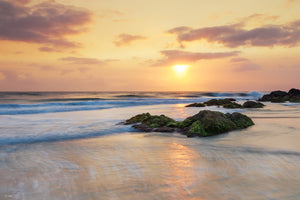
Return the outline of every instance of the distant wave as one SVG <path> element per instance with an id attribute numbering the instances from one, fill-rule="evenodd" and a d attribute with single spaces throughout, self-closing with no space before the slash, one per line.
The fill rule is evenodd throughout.
<path id="1" fill-rule="evenodd" d="M 223 93 L 225 92 L 215 93 L 210 92 L 208 93 L 203 93 L 203 96 L 221 97 L 261 97 L 263 94 L 259 92 L 255 91 L 251 91 L 253 92 L 241 93 L 242 92 L 236 93 L 229 93 L 227 92 Z"/>
<path id="2" fill-rule="evenodd" d="M 156 96 L 144 95 L 138 95 L 129 94 L 125 95 L 116 95 L 113 97 L 122 98 L 152 98 L 153 96 L 153 98 Z"/>
<path id="3" fill-rule="evenodd" d="M 180 97 L 192 97 L 190 98 L 197 97 L 260 97 L 264 94 L 256 91 L 251 91 L 253 92 L 244 92 L 246 93 L 240 92 L 236 93 L 226 92 L 207 92 L 195 93 L 183 95 L 177 95 Z"/>
<path id="4" fill-rule="evenodd" d="M 6 103 L 8 102 L 12 102 L 5 99 L 4 103 L 0 104 L 0 115 L 8 115 L 31 114 L 63 112 L 106 109 L 113 108 L 137 106 L 141 106 L 167 104 L 184 104 L 207 101 L 212 98 L 223 98 L 230 97 L 238 99 L 236 100 L 256 99 L 262 95 L 260 92 L 238 93 L 212 93 L 190 92 L 157 93 L 153 92 L 153 95 L 145 94 L 123 94 L 111 96 L 115 93 L 108 93 L 107 97 L 110 95 L 111 99 L 108 98 L 92 97 L 65 98 L 59 97 L 55 98 L 56 93 L 53 99 L 51 95 L 45 98 L 45 94 L 41 99 L 32 99 L 20 101 L 25 103 Z M 59 92 L 59 96 L 64 95 Z M 15 102 L 19 101 L 11 101 Z"/>
<path id="5" fill-rule="evenodd" d="M 7 115 L 30 114 L 48 113 L 63 112 L 78 111 L 91 110 L 96 110 L 114 108 L 125 107 L 149 105 L 169 104 L 188 103 L 195 102 L 191 99 L 142 99 L 144 100 L 138 99 L 131 99 L 129 100 L 105 100 L 87 101 L 65 102 L 55 102 L 47 103 L 25 104 L 0 104 L 0 115 Z"/>
<path id="6" fill-rule="evenodd" d="M 102 100 L 106 100 L 103 98 L 51 98 L 49 99 L 45 99 L 37 100 L 35 101 L 42 102 L 55 102 L 57 101 L 61 102 L 70 101 L 87 101 Z"/>
<path id="7" fill-rule="evenodd" d="M 123 127 L 111 128 L 106 130 L 102 130 L 99 132 L 82 133 L 74 134 L 63 134 L 39 135 L 32 136 L 14 137 L 4 137 L 0 138 L 0 145 L 24 144 L 33 143 L 47 142 L 51 142 L 67 140 L 80 139 L 87 138 L 96 137 L 109 134 L 115 134 L 122 133 L 130 131 L 131 128 L 127 126 L 121 126 Z"/>

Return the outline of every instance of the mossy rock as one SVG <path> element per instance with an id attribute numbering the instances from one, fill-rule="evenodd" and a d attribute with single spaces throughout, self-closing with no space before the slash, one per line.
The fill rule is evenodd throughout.
<path id="1" fill-rule="evenodd" d="M 230 102 L 232 103 L 225 104 L 224 103 L 223 108 L 242 108 L 242 105 L 234 102 Z"/>
<path id="2" fill-rule="evenodd" d="M 251 101 L 247 101 L 243 104 L 243 108 L 263 108 L 265 105 L 259 102 Z"/>
<path id="3" fill-rule="evenodd" d="M 126 121 L 124 124 L 134 124 L 133 127 L 143 132 L 152 132 L 150 131 L 159 132 L 172 132 L 176 130 L 190 137 L 195 136 L 205 137 L 209 136 L 216 135 L 238 129 L 246 128 L 254 124 L 252 120 L 247 116 L 237 112 L 230 114 L 229 113 L 225 114 L 220 112 L 215 111 L 203 110 L 197 114 L 187 118 L 182 121 L 176 121 L 164 115 L 156 116 L 158 115 L 153 115 L 153 116 L 148 113 L 144 113 L 133 117 Z"/>
<path id="4" fill-rule="evenodd" d="M 205 105 L 210 106 L 220 106 L 225 104 L 229 104 L 233 102 L 232 101 L 231 99 L 211 99 L 208 101 L 204 102 Z"/>
<path id="5" fill-rule="evenodd" d="M 254 122 L 247 116 L 237 112 L 235 112 L 231 114 L 228 113 L 226 114 L 231 120 L 235 125 L 236 130 L 237 129 L 241 129 L 246 128 L 250 126 L 254 125 Z"/>
<path id="6" fill-rule="evenodd" d="M 187 134 L 188 137 L 191 137 L 196 135 L 199 136 L 209 136 L 209 135 L 205 130 L 203 124 L 202 125 L 201 121 L 195 121 L 191 126 Z"/>
<path id="7" fill-rule="evenodd" d="M 127 120 L 126 120 L 124 124 L 127 125 L 131 124 L 140 123 L 147 125 L 152 128 L 154 128 L 166 126 L 171 124 L 172 123 L 176 123 L 176 121 L 164 115 L 159 115 L 161 116 L 156 115 L 152 115 L 149 113 L 144 113 L 135 116 Z"/>
<path id="8" fill-rule="evenodd" d="M 139 114 L 127 120 L 126 120 L 124 124 L 127 125 L 132 124 L 139 123 L 145 120 L 146 120 L 151 117 L 150 113 L 142 113 L 144 114 Z"/>
<path id="9" fill-rule="evenodd" d="M 228 98 L 224 99 L 212 99 L 203 103 L 208 106 L 223 106 L 225 108 L 242 108 L 242 105 L 234 102 L 235 101 L 237 101 L 235 99 L 231 98 Z"/>
<path id="10" fill-rule="evenodd" d="M 177 122 L 177 127 L 183 129 L 184 130 L 188 128 L 189 128 L 189 126 L 194 122 L 188 118 L 183 121 L 181 121 Z"/>
<path id="11" fill-rule="evenodd" d="M 227 132 L 231 130 L 235 130 L 236 126 L 234 122 L 228 116 L 223 113 L 215 111 L 204 110 L 193 116 L 188 118 L 186 118 L 192 122 L 187 134 L 189 136 L 199 136 L 203 137 L 220 134 L 221 133 Z M 203 128 L 205 130 L 200 133 L 196 131 L 195 133 L 195 130 L 199 130 Z M 201 124 L 201 127 L 197 127 L 200 126 Z"/>
<path id="12" fill-rule="evenodd" d="M 185 106 L 186 107 L 205 107 L 205 104 L 201 103 L 194 103 L 190 104 Z"/>

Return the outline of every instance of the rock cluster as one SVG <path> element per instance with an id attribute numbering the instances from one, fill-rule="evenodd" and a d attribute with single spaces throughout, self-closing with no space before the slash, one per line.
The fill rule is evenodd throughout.
<path id="1" fill-rule="evenodd" d="M 291 89 L 287 92 L 278 90 L 277 91 L 273 91 L 269 94 L 264 95 L 263 97 L 258 100 L 260 101 L 270 101 L 274 103 L 280 103 L 288 101 L 293 102 L 300 102 L 300 90 L 298 89 L 293 89 L 295 88 Z"/>
<path id="2" fill-rule="evenodd" d="M 143 132 L 172 132 L 176 131 L 180 132 L 189 137 L 197 136 L 204 137 L 216 135 L 234 130 L 246 128 L 254 124 L 252 120 L 247 116 L 237 112 L 230 114 L 229 113 L 225 114 L 220 112 L 214 111 L 204 110 L 193 116 L 189 117 L 182 121 L 176 121 L 164 115 L 152 115 L 148 113 L 139 114 L 125 121 L 123 124 L 127 125 L 129 124 L 133 124 L 133 128 Z"/>
<path id="3" fill-rule="evenodd" d="M 235 102 L 236 100 L 232 98 L 227 98 L 225 99 L 212 99 L 203 103 L 193 103 L 186 106 L 187 107 L 197 107 L 214 106 L 223 106 L 223 108 L 261 108 L 265 105 L 259 102 L 251 101 L 247 101 L 242 105 Z"/>

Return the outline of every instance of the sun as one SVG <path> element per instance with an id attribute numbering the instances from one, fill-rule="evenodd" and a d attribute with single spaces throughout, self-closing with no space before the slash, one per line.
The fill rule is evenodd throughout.
<path id="1" fill-rule="evenodd" d="M 172 67 L 177 74 L 184 74 L 186 71 L 188 67 L 188 65 L 175 65 Z"/>

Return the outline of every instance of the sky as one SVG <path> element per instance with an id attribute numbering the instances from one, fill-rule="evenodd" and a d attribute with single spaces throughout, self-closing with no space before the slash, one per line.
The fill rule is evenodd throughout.
<path id="1" fill-rule="evenodd" d="M 0 0 L 0 91 L 255 91 L 287 90 L 300 87 L 300 0 L 222 0 L 112 0 L 108 1 L 92 0 Z M 176 65 L 187 66 L 181 72 L 174 70 Z"/>

